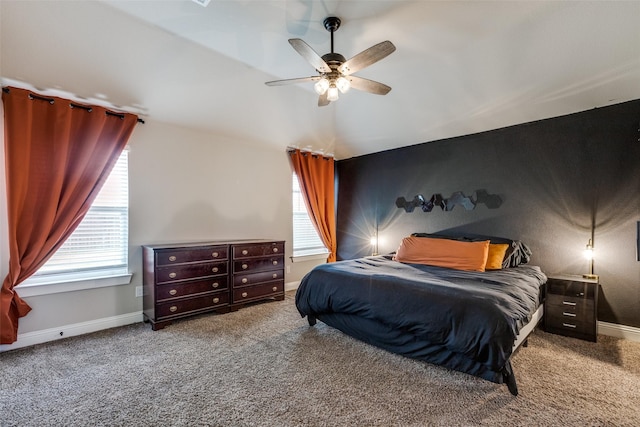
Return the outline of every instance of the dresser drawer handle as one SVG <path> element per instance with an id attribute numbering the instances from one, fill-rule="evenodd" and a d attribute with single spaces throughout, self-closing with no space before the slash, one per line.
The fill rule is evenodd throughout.
<path id="1" fill-rule="evenodd" d="M 249 295 L 245 292 L 244 292 L 240 295 L 244 298 L 245 298 Z"/>
<path id="2" fill-rule="evenodd" d="M 243 284 L 245 284 L 249 281 L 248 280 L 247 278 L 243 278 L 242 281 Z"/>
<path id="3" fill-rule="evenodd" d="M 274 278 L 274 279 L 278 277 L 277 273 L 273 273 L 272 277 Z"/>
<path id="4" fill-rule="evenodd" d="M 175 289 L 171 289 L 169 292 L 169 294 L 173 296 L 177 294 L 177 290 Z"/>
<path id="5" fill-rule="evenodd" d="M 172 262 L 176 261 L 176 256 L 172 256 L 174 255 L 170 256 L 168 257 L 170 258 L 168 258 L 170 262 Z"/>
<path id="6" fill-rule="evenodd" d="M 176 306 L 172 306 L 168 309 L 172 312 L 176 312 L 178 309 L 178 307 Z"/>
<path id="7" fill-rule="evenodd" d="M 563 316 L 574 317 L 578 316 L 575 313 L 563 312 Z"/>
<path id="8" fill-rule="evenodd" d="M 278 252 L 278 248 L 276 247 L 274 247 L 273 250 L 274 253 L 277 253 Z"/>
<path id="9" fill-rule="evenodd" d="M 572 306 L 576 306 L 576 303 L 575 302 L 563 301 L 563 304 L 566 305 Z"/>
<path id="10" fill-rule="evenodd" d="M 577 326 L 573 324 L 563 323 L 561 324 L 565 327 L 572 328 L 577 328 Z"/>
<path id="11" fill-rule="evenodd" d="M 213 298 L 213 303 L 215 304 L 219 303 L 219 298 L 215 297 L 217 298 Z"/>
<path id="12" fill-rule="evenodd" d="M 272 262 L 274 266 L 277 265 L 278 265 L 278 261 L 276 260 L 275 260 Z"/>
<path id="13" fill-rule="evenodd" d="M 217 271 L 219 270 L 218 267 L 213 267 L 212 270 L 213 273 L 219 272 Z"/>
<path id="14" fill-rule="evenodd" d="M 218 282 L 214 282 L 212 285 L 212 286 L 214 289 L 219 287 L 219 283 Z"/>
<path id="15" fill-rule="evenodd" d="M 248 267 L 248 265 L 246 264 L 242 264 L 242 269 L 247 269 Z"/>
<path id="16" fill-rule="evenodd" d="M 212 255 L 213 258 L 218 258 L 219 254 L 218 252 L 213 252 Z"/>
<path id="17" fill-rule="evenodd" d="M 273 292 L 276 292 L 277 291 L 277 287 L 274 286 L 272 289 Z"/>
<path id="18" fill-rule="evenodd" d="M 246 250 L 242 250 L 242 255 L 247 255 L 248 253 L 248 251 Z"/>
<path id="19" fill-rule="evenodd" d="M 173 278 L 172 279 L 176 277 L 178 275 L 174 272 L 172 272 L 169 274 L 169 278 Z"/>

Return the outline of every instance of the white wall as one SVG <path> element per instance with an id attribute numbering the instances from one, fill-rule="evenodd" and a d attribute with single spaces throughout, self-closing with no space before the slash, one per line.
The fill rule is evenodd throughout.
<path id="1" fill-rule="evenodd" d="M 141 245 L 146 244 L 228 239 L 263 238 L 285 240 L 288 272 L 284 282 L 296 282 L 318 262 L 291 263 L 292 221 L 291 170 L 286 152 L 272 147 L 266 147 L 148 120 L 145 124 L 138 125 L 129 142 L 130 202 L 130 234 L 129 265 L 133 275 L 131 284 L 97 289 L 28 297 L 24 298 L 34 310 L 20 320 L 18 345 L 21 335 L 86 323 L 138 313 L 142 310 L 142 298 L 135 297 L 135 287 L 142 284 Z M 0 224 L 2 231 L 0 246 L 0 271 L 4 279 L 8 269 L 8 247 L 6 233 L 6 195 L 4 181 L 0 193 Z"/>

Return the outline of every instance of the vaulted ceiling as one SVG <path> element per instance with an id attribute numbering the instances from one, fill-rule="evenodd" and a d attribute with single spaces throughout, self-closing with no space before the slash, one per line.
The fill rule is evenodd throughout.
<path id="1" fill-rule="evenodd" d="M 4 83 L 18 81 L 42 90 L 67 92 L 83 98 L 108 103 L 158 121 L 167 122 L 257 144 L 279 147 L 294 146 L 335 154 L 339 159 L 547 118 L 640 98 L 640 2 L 634 1 L 509 1 L 277 0 L 213 0 L 205 7 L 190 0 L 158 1 L 29 1 L 1 0 L 0 5 L 0 74 Z M 335 34 L 335 50 L 348 58 L 381 41 L 391 40 L 398 49 L 390 56 L 356 74 L 393 87 L 386 97 L 352 90 L 327 107 L 319 107 L 312 83 L 274 87 L 265 86 L 265 81 L 315 75 L 315 70 L 286 42 L 290 38 L 301 38 L 321 55 L 330 51 L 330 35 L 321 24 L 326 16 L 339 16 L 343 24 Z"/>

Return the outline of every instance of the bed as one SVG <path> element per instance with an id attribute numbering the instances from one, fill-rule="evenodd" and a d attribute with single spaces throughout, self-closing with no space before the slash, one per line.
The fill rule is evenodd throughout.
<path id="1" fill-rule="evenodd" d="M 441 236 L 415 234 L 403 240 L 396 254 L 368 257 L 317 266 L 303 278 L 296 293 L 296 306 L 302 317 L 306 316 L 311 327 L 319 320 L 357 339 L 392 352 L 470 374 L 500 384 L 505 383 L 512 394 L 516 396 L 518 392 L 510 358 L 525 341 L 542 317 L 545 276 L 539 267 L 525 265 L 531 255 L 527 246 L 518 241 L 510 241 L 504 255 L 498 255 L 499 266 L 495 268 L 460 268 L 460 260 L 455 260 L 453 267 L 443 265 L 460 254 L 458 248 L 442 250 L 437 241 Z M 405 241 L 417 238 L 420 245 L 431 245 L 431 253 L 424 257 L 423 248 L 419 248 L 418 260 L 407 256 Z M 475 237 L 444 238 L 443 240 L 461 242 L 478 242 Z M 490 248 L 496 239 L 483 241 Z"/>

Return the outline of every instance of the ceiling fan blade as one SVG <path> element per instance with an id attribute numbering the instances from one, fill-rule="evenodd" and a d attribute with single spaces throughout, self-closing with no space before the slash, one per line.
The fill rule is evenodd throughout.
<path id="1" fill-rule="evenodd" d="M 319 107 L 329 105 L 330 101 L 329 101 L 327 96 L 327 92 L 325 90 L 325 93 L 320 95 L 318 101 L 318 105 Z"/>
<path id="2" fill-rule="evenodd" d="M 300 39 L 289 39 L 289 42 L 294 49 L 304 58 L 317 70 L 320 72 L 327 73 L 331 72 L 331 69 L 327 63 L 323 60 L 321 56 L 316 53 L 307 43 Z"/>
<path id="3" fill-rule="evenodd" d="M 349 76 L 348 78 L 351 84 L 351 88 L 362 91 L 368 92 L 373 94 L 382 95 L 386 95 L 392 88 L 382 83 L 355 76 Z"/>
<path id="4" fill-rule="evenodd" d="M 384 41 L 373 46 L 359 53 L 342 64 L 338 67 L 338 71 L 344 75 L 349 75 L 358 71 L 384 58 L 396 50 L 395 46 L 389 41 Z"/>
<path id="5" fill-rule="evenodd" d="M 288 79 L 280 80 L 265 82 L 266 85 L 271 86 L 277 86 L 291 84 L 307 82 L 315 81 L 319 80 L 322 76 L 309 76 L 311 77 L 307 77 Z"/>

